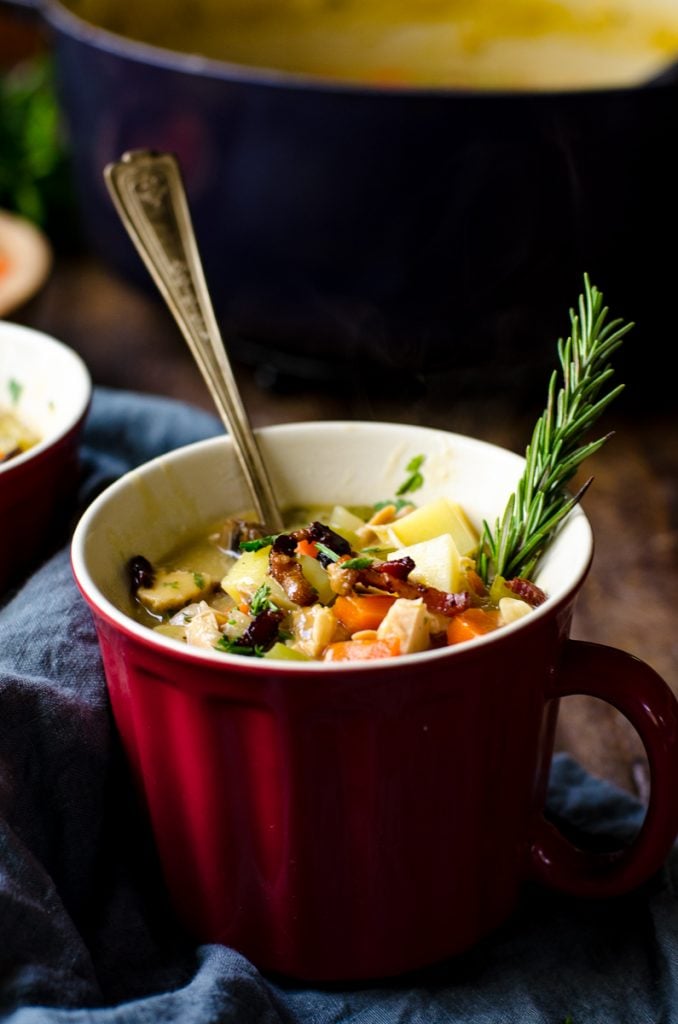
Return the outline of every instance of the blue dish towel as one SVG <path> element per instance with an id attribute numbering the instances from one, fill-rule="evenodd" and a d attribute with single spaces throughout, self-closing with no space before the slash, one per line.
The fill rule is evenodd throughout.
<path id="1" fill-rule="evenodd" d="M 72 580 L 67 535 L 54 538 L 52 555 L 0 603 L 0 1020 L 16 1024 L 142 1024 L 149 1022 L 273 1024 L 561 1024 L 657 1024 L 678 1021 L 678 910 L 674 890 L 677 862 L 674 852 L 658 875 L 634 894 L 609 901 L 586 902 L 528 888 L 518 911 L 501 929 L 463 956 L 422 972 L 382 984 L 311 987 L 264 976 L 231 948 L 191 943 L 172 919 L 162 888 L 147 826 L 137 807 L 111 719 L 92 619 Z M 83 438 L 83 486 L 71 513 L 71 522 L 102 487 L 131 467 L 170 448 L 221 432 L 219 421 L 204 412 L 164 398 L 97 389 Z M 600 844 L 628 840 L 641 823 L 645 808 L 627 794 L 587 774 L 568 756 L 558 755 L 553 766 L 549 798 L 550 811 L 574 830 Z"/>

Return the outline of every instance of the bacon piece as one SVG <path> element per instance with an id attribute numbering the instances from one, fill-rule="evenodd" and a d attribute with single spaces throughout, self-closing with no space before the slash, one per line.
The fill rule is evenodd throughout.
<path id="1" fill-rule="evenodd" d="M 349 543 L 329 527 L 315 520 L 309 526 L 278 536 L 273 543 L 269 559 L 269 569 L 271 574 L 284 589 L 289 599 L 301 606 L 313 605 L 317 600 L 317 593 L 304 575 L 300 564 L 295 556 L 296 548 L 300 541 L 319 542 L 338 555 L 341 560 L 345 560 L 353 554 Z M 333 559 L 319 551 L 318 562 L 326 568 L 334 564 Z"/>
<path id="2" fill-rule="evenodd" d="M 351 556 L 352 550 L 348 541 L 326 525 L 314 520 L 310 525 L 305 532 L 307 533 L 306 539 L 312 542 L 319 542 L 339 556 Z M 321 565 L 326 568 L 333 560 L 320 551 L 317 557 Z"/>
<path id="3" fill-rule="evenodd" d="M 410 556 L 405 556 L 399 559 L 394 559 L 377 563 L 374 566 L 377 570 L 395 578 L 399 580 L 407 580 L 411 571 L 415 568 L 415 562 Z"/>
<path id="4" fill-rule="evenodd" d="M 280 534 L 273 543 L 269 557 L 269 570 L 271 575 L 283 588 L 289 599 L 298 605 L 305 606 L 314 604 L 317 600 L 317 592 L 304 575 L 300 564 L 294 555 L 299 538 L 295 538 L 295 534 Z M 299 533 L 304 531 L 295 531 Z"/>
<path id="5" fill-rule="evenodd" d="M 336 563 L 330 562 L 327 567 L 327 571 L 331 587 L 334 592 L 341 595 L 346 595 L 353 591 L 358 580 L 358 570 L 352 569 L 343 569 L 341 564 L 350 560 L 350 556 L 346 555 L 340 557 Z"/>
<path id="6" fill-rule="evenodd" d="M 412 599 L 422 598 L 428 610 L 433 613 L 451 617 L 466 609 L 471 604 L 468 592 L 450 593 L 402 578 L 402 566 L 394 572 L 390 572 L 384 567 L 397 566 L 399 562 L 412 562 L 410 558 L 405 559 L 379 563 L 367 569 L 358 570 L 358 579 L 363 586 L 376 588 L 401 597 Z"/>
<path id="7" fill-rule="evenodd" d="M 544 591 L 532 582 L 526 579 L 517 577 L 510 580 L 505 581 L 506 587 L 533 607 L 537 607 L 546 600 L 546 595 Z"/>

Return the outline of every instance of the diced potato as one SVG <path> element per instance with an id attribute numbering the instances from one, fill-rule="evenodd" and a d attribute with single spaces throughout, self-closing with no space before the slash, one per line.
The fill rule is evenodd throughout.
<path id="1" fill-rule="evenodd" d="M 264 578 L 264 585 L 269 588 L 269 599 L 279 608 L 285 611 L 291 611 L 299 606 L 290 599 L 281 584 L 271 575 L 267 574 Z"/>
<path id="2" fill-rule="evenodd" d="M 335 505 L 330 514 L 328 524 L 333 530 L 346 539 L 353 548 L 359 547 L 358 531 L 365 526 L 365 521 L 344 506 Z"/>
<path id="3" fill-rule="evenodd" d="M 238 604 L 243 598 L 249 599 L 264 582 L 268 572 L 270 545 L 253 551 L 244 551 L 233 564 L 223 578 L 221 582 L 222 589 Z"/>
<path id="4" fill-rule="evenodd" d="M 155 574 L 153 585 L 149 587 L 138 587 L 137 597 L 148 610 L 155 614 L 162 614 L 177 610 L 188 603 L 202 599 L 212 591 L 217 583 L 209 574 L 180 569 L 169 571 L 158 570 Z"/>
<path id="5" fill-rule="evenodd" d="M 390 537 L 395 538 L 397 547 L 421 543 L 447 533 L 451 535 L 459 554 L 468 555 L 476 549 L 479 542 L 479 535 L 461 507 L 445 497 L 441 497 L 395 520 L 386 528 Z"/>
<path id="6" fill-rule="evenodd" d="M 428 540 L 402 548 L 388 555 L 388 561 L 410 556 L 416 564 L 410 575 L 410 580 L 448 592 L 456 592 L 464 588 L 464 568 L 460 554 L 451 535 L 447 532 Z"/>
<path id="7" fill-rule="evenodd" d="M 317 592 L 319 600 L 321 604 L 329 604 L 336 596 L 331 584 L 327 570 L 323 567 L 317 559 L 308 555 L 300 554 L 299 560 L 304 576 Z"/>
<path id="8" fill-rule="evenodd" d="M 401 654 L 413 653 L 427 649 L 430 645 L 429 616 L 422 599 L 413 600 L 402 598 L 398 598 L 389 609 L 377 630 L 377 639 L 384 639 L 395 638 L 399 640 Z"/>
<path id="9" fill-rule="evenodd" d="M 506 625 L 524 617 L 532 611 L 531 606 L 526 602 L 518 598 L 505 597 L 500 599 L 498 605 L 502 624 Z"/>
<path id="10" fill-rule="evenodd" d="M 264 653 L 265 658 L 284 660 L 288 660 L 307 661 L 311 660 L 308 655 L 297 649 L 288 646 L 281 642 L 275 642 L 269 650 Z"/>

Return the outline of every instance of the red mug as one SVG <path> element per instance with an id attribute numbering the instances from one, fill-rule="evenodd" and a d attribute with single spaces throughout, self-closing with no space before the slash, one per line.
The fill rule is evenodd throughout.
<path id="1" fill-rule="evenodd" d="M 54 521 L 70 498 L 77 483 L 79 467 L 78 447 L 91 397 L 91 379 L 85 364 L 76 352 L 49 335 L 14 323 L 0 321 L 0 410 L 9 409 L 36 438 L 35 444 L 0 464 L 0 593 L 11 586 L 45 554 L 54 535 Z"/>
<path id="2" fill-rule="evenodd" d="M 484 637 L 449 648 L 375 662 L 337 663 L 267 661 L 189 648 L 147 629 L 131 619 L 125 565 L 133 554 L 155 560 L 217 518 L 249 505 L 230 439 L 216 438 L 161 456 L 113 484 L 86 511 L 73 535 L 72 560 L 75 578 L 94 615 L 113 713 L 152 825 L 170 897 L 182 921 L 199 941 L 230 944 L 260 968 L 311 981 L 342 981 L 392 976 L 456 955 L 499 926 L 517 906 L 524 881 L 533 880 L 579 896 L 608 897 L 635 889 L 662 865 L 678 832 L 678 705 L 668 686 L 648 665 L 619 650 L 569 638 L 574 602 L 592 563 L 591 527 L 581 507 L 574 510 L 544 557 L 536 581 L 548 594 L 547 602 L 522 619 Z M 392 495 L 411 456 L 425 453 L 427 470 L 419 504 L 444 492 L 460 503 L 476 523 L 495 520 L 520 475 L 524 461 L 507 450 L 443 431 L 395 424 L 322 422 L 265 428 L 259 438 L 281 505 L 366 504 Z M 581 851 L 545 820 L 543 810 L 560 696 L 589 693 L 616 706 L 637 729 L 650 759 L 652 785 L 645 822 L 630 847 L 604 854 Z"/>

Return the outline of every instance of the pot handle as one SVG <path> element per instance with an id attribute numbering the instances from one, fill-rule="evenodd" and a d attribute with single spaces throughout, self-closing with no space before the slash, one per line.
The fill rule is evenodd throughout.
<path id="1" fill-rule="evenodd" d="M 530 877 L 548 886 L 581 897 L 610 897 L 629 892 L 650 878 L 663 864 L 678 834 L 678 801 L 675 796 L 678 779 L 678 703 L 666 682 L 646 663 L 619 649 L 587 642 L 568 639 L 547 696 L 553 698 L 582 694 L 602 699 L 619 710 L 638 732 L 649 760 L 651 784 L 649 801 L 643 824 L 637 836 L 628 847 L 606 854 L 588 852 L 576 847 L 543 817 L 538 820 L 530 851 Z"/>

